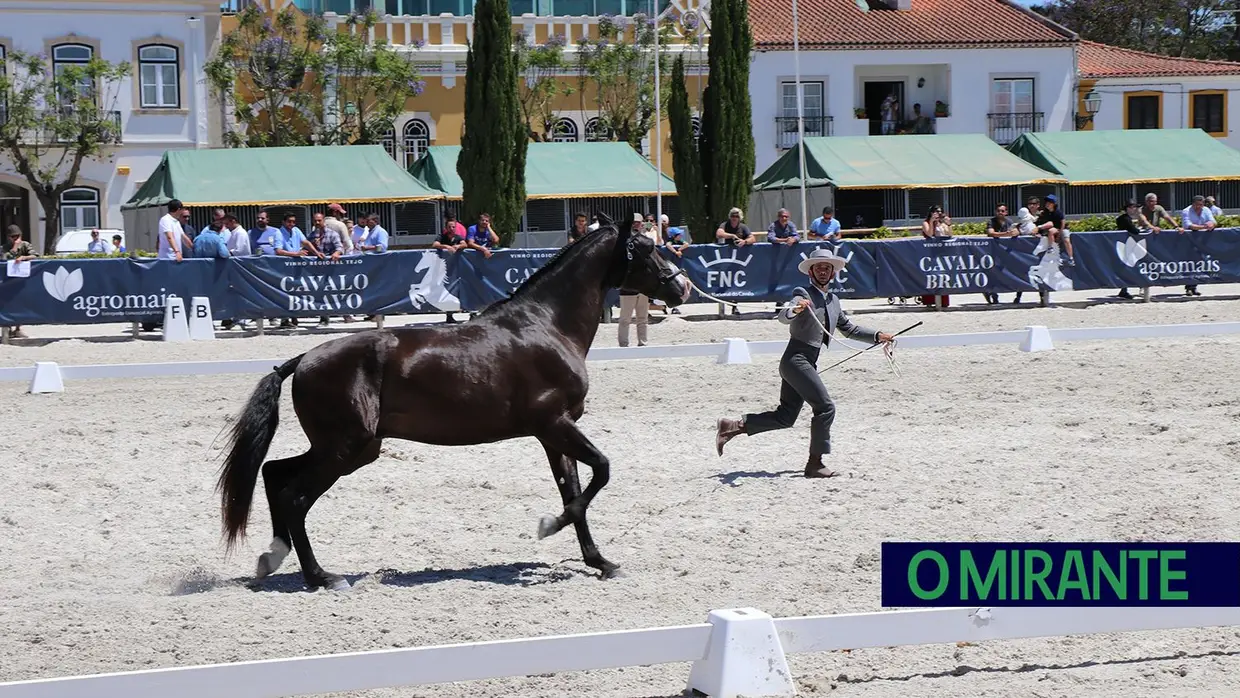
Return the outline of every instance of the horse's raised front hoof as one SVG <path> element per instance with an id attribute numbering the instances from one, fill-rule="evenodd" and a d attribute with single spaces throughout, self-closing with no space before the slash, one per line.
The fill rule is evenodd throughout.
<path id="1" fill-rule="evenodd" d="M 271 542 L 271 550 L 260 555 L 257 562 L 256 569 L 256 579 L 263 579 L 276 571 L 280 566 L 290 551 L 287 545 L 277 538 Z"/>
<path id="2" fill-rule="evenodd" d="M 559 532 L 561 528 L 557 517 L 550 514 L 544 514 L 539 520 L 537 536 L 540 540 Z"/>

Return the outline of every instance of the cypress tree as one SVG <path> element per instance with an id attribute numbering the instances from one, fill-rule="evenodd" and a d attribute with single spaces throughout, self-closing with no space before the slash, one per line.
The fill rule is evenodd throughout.
<path id="1" fill-rule="evenodd" d="M 681 212 L 696 242 L 713 242 L 715 222 L 707 212 L 700 167 L 699 153 L 693 131 L 684 71 L 684 55 L 678 55 L 674 62 L 668 109 L 675 184 Z"/>
<path id="2" fill-rule="evenodd" d="M 528 142 L 528 132 L 521 112 L 518 91 L 518 69 L 512 46 L 512 25 L 508 0 L 477 0 L 474 10 L 474 39 L 468 46 L 465 81 L 464 130 L 457 170 L 463 184 L 462 222 L 474 221 L 481 212 L 491 213 L 494 228 L 501 234 L 501 245 L 509 246 L 520 224 L 525 204 L 524 172 Z"/>
<path id="3" fill-rule="evenodd" d="M 748 0 L 715 0 L 711 7 L 711 33 L 708 51 L 709 78 L 703 97 L 702 137 L 699 145 L 702 178 L 706 187 L 708 215 L 717 222 L 725 219 L 728 209 L 734 206 L 745 208 L 749 201 L 756 162 L 752 129 L 751 101 L 749 91 L 749 64 L 752 45 L 752 34 L 748 20 Z"/>

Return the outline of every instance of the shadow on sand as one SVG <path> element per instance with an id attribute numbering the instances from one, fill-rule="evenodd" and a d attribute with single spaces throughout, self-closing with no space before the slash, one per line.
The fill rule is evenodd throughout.
<path id="1" fill-rule="evenodd" d="M 585 574 L 569 568 L 537 562 L 523 562 L 480 566 L 460 569 L 426 569 L 419 571 L 404 571 L 384 569 L 371 573 L 356 573 L 343 575 L 352 587 L 362 580 L 375 577 L 381 585 L 409 588 L 450 581 L 468 581 L 510 586 L 529 587 L 565 581 Z M 221 588 L 242 586 L 257 592 L 295 593 L 308 591 L 300 570 L 271 575 L 261 580 L 245 577 L 228 579 L 218 578 L 205 574 L 192 574 L 180 580 L 173 586 L 172 595 L 190 595 L 204 593 Z"/>
<path id="2" fill-rule="evenodd" d="M 720 473 L 708 477 L 730 487 L 740 487 L 739 481 L 749 479 L 770 479 L 783 478 L 787 476 L 799 476 L 803 475 L 803 470 L 787 470 L 778 472 L 758 471 L 737 471 L 726 473 Z"/>

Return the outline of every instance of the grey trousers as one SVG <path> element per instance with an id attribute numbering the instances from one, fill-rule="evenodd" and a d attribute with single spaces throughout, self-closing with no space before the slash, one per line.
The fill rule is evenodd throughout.
<path id="1" fill-rule="evenodd" d="M 813 411 L 809 452 L 811 457 L 830 453 L 830 430 L 836 414 L 835 406 L 816 370 L 819 348 L 791 339 L 779 365 L 779 372 L 782 379 L 779 404 L 776 409 L 761 413 L 745 414 L 744 419 L 745 434 L 752 435 L 767 431 L 793 427 L 805 403 L 809 404 Z"/>

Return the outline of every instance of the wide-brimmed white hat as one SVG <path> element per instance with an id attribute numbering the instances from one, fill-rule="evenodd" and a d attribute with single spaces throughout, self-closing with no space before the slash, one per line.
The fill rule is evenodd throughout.
<path id="1" fill-rule="evenodd" d="M 802 273 L 808 275 L 811 267 L 817 264 L 827 263 L 832 265 L 836 273 L 844 269 L 846 265 L 846 260 L 835 254 L 825 247 L 819 247 L 812 252 L 809 256 L 801 261 L 798 265 L 798 270 Z"/>

